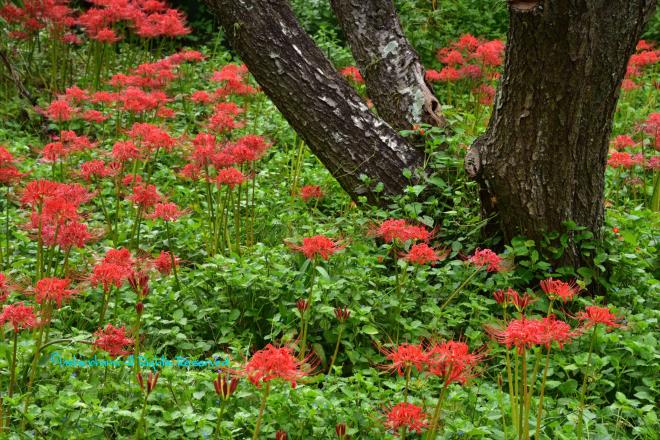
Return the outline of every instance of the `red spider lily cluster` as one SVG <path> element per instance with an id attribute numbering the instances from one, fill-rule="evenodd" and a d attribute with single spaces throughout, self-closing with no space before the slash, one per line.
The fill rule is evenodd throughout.
<path id="1" fill-rule="evenodd" d="M 286 346 L 278 347 L 269 344 L 264 348 L 254 353 L 242 369 L 237 372 L 237 374 L 244 376 L 253 384 L 259 388 L 265 383 L 274 380 L 280 380 L 290 383 L 292 388 L 295 388 L 299 380 L 310 374 L 304 370 L 305 362 L 297 359 L 291 348 Z"/>
<path id="2" fill-rule="evenodd" d="M 76 26 L 82 28 L 90 39 L 103 43 L 111 44 L 121 39 L 125 29 L 130 29 L 141 38 L 176 37 L 190 33 L 182 13 L 174 9 L 168 8 L 165 2 L 158 1 L 148 2 L 137 0 L 92 1 L 92 7 L 80 13 L 71 8 L 69 0 L 29 0 L 22 2 L 22 7 L 10 3 L 0 8 L 0 18 L 13 27 L 9 37 L 17 39 L 28 39 L 34 36 L 42 29 L 47 31 L 50 38 L 55 38 L 64 43 L 73 44 L 81 44 L 80 36 L 74 31 Z"/>
<path id="3" fill-rule="evenodd" d="M 474 369 L 483 358 L 483 354 L 476 352 L 470 352 L 467 344 L 460 341 L 448 341 L 440 343 L 432 343 L 425 347 L 423 344 L 416 344 L 402 343 L 391 348 L 381 347 L 380 350 L 389 362 L 381 367 L 387 370 L 395 371 L 401 376 L 408 374 L 413 368 L 419 373 L 426 373 L 441 378 L 446 384 L 453 383 L 465 384 L 474 374 Z"/>
<path id="4" fill-rule="evenodd" d="M 314 185 L 305 185 L 300 190 L 300 198 L 306 203 L 313 199 L 320 200 L 324 195 L 324 194 L 320 186 Z"/>
<path id="5" fill-rule="evenodd" d="M 131 353 L 128 348 L 132 346 L 134 342 L 132 338 L 128 338 L 125 326 L 117 328 L 110 324 L 107 324 L 105 328 L 98 330 L 94 335 L 95 337 L 94 346 L 102 350 L 107 352 L 114 357 L 123 356 Z"/>
<path id="6" fill-rule="evenodd" d="M 428 415 L 419 406 L 409 403 L 403 402 L 395 405 L 387 411 L 385 425 L 389 429 L 395 432 L 399 432 L 403 429 L 407 432 L 416 432 L 421 434 L 424 429 L 428 427 Z"/>
<path id="7" fill-rule="evenodd" d="M 17 303 L 5 305 L 0 316 L 0 325 L 5 325 L 6 323 L 10 323 L 15 333 L 22 329 L 27 329 L 34 328 L 39 323 L 35 314 L 32 306 L 25 305 L 22 301 Z"/>
<path id="8" fill-rule="evenodd" d="M 320 257 L 324 260 L 328 260 L 333 254 L 347 247 L 323 235 L 318 235 L 316 236 L 304 238 L 301 245 L 289 243 L 288 244 L 293 250 L 301 252 L 308 260 L 314 260 Z"/>
<path id="9" fill-rule="evenodd" d="M 610 168 L 614 170 L 615 187 L 624 189 L 616 192 L 615 197 L 622 197 L 626 189 L 631 192 L 631 197 L 635 203 L 649 203 L 656 211 L 660 202 L 660 154 L 660 113 L 656 112 L 649 114 L 645 120 L 637 124 L 635 130 L 630 134 L 617 135 L 610 143 L 610 151 L 607 163 Z"/>
<path id="10" fill-rule="evenodd" d="M 656 50 L 653 43 L 645 40 L 640 40 L 637 45 L 636 49 L 636 53 L 632 55 L 628 63 L 625 79 L 623 80 L 622 89 L 627 91 L 639 88 L 640 85 L 638 80 L 650 66 L 652 66 L 660 62 L 660 50 Z M 659 84 L 656 79 L 655 86 L 656 88 Z"/>
<path id="11" fill-rule="evenodd" d="M 505 44 L 499 40 L 483 41 L 467 33 L 447 47 L 439 49 L 436 55 L 437 60 L 443 65 L 442 70 L 426 70 L 426 80 L 432 83 L 455 83 L 467 89 L 477 100 L 482 105 L 491 105 L 496 91 L 491 83 L 499 77 L 498 67 L 502 66 Z"/>
<path id="12" fill-rule="evenodd" d="M 557 318 L 557 311 L 552 307 L 557 303 L 563 305 L 574 300 L 581 290 L 576 283 L 549 278 L 539 282 L 541 290 L 547 297 L 549 304 L 545 316 L 539 317 L 532 315 L 529 306 L 538 299 L 526 292 L 522 295 L 512 288 L 497 291 L 493 294 L 494 300 L 502 306 L 503 322 L 485 326 L 486 332 L 497 342 L 506 348 L 506 369 L 505 374 L 509 384 L 509 395 L 512 402 L 511 419 L 515 430 L 523 437 L 529 433 L 529 405 L 517 404 L 521 402 L 528 402 L 535 391 L 536 373 L 528 376 L 528 353 L 537 353 L 533 371 L 538 372 L 540 368 L 540 356 L 544 350 L 546 359 L 541 384 L 538 389 L 539 401 L 537 413 L 537 433 L 539 433 L 543 410 L 543 399 L 551 354 L 556 348 L 560 349 L 592 328 L 592 343 L 589 356 L 590 360 L 597 326 L 601 324 L 608 329 L 620 327 L 620 319 L 611 312 L 608 307 L 589 306 L 574 317 L 563 311 L 564 320 Z M 572 327 L 567 318 L 575 319 L 576 325 Z M 515 357 L 510 356 L 509 349 L 515 349 Z M 515 306 L 515 311 L 509 313 L 509 306 Z"/>
<path id="13" fill-rule="evenodd" d="M 358 68 L 354 66 L 348 66 L 340 70 L 340 74 L 346 78 L 350 81 L 357 85 L 360 84 L 364 84 L 364 80 Z"/>

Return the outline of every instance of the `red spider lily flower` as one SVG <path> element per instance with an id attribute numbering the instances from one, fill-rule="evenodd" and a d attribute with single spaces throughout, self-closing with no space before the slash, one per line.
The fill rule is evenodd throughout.
<path id="1" fill-rule="evenodd" d="M 300 190 L 300 196 L 305 203 L 312 199 L 321 199 L 324 194 L 320 186 L 316 185 L 305 185 Z"/>
<path id="2" fill-rule="evenodd" d="M 139 143 L 148 150 L 153 151 L 160 149 L 170 152 L 176 146 L 177 140 L 174 138 L 161 127 L 147 123 L 136 123 L 131 128 L 128 134 L 131 138 Z"/>
<path id="3" fill-rule="evenodd" d="M 219 372 L 217 378 L 213 382 L 214 387 L 217 394 L 225 401 L 229 399 L 236 389 L 239 382 L 239 379 L 236 377 L 231 377 L 227 374 L 224 374 Z"/>
<path id="4" fill-rule="evenodd" d="M 155 388 L 157 384 L 159 376 L 159 372 L 154 373 L 150 371 L 146 377 L 146 394 L 149 395 Z M 145 391 L 145 381 L 143 373 L 137 373 L 136 377 L 141 389 Z"/>
<path id="5" fill-rule="evenodd" d="M 5 301 L 9 296 L 12 290 L 13 290 L 13 286 L 9 285 L 8 280 L 5 274 L 4 273 L 0 273 L 0 303 Z"/>
<path id="6" fill-rule="evenodd" d="M 479 61 L 485 66 L 492 66 L 494 67 L 502 65 L 505 45 L 502 41 L 496 39 L 480 44 L 477 48 L 472 57 Z"/>
<path id="7" fill-rule="evenodd" d="M 60 247 L 66 251 L 70 250 L 72 248 L 83 248 L 93 237 L 89 232 L 86 224 L 81 223 L 73 221 L 75 222 L 70 222 L 63 226 L 61 226 L 55 241 Z"/>
<path id="8" fill-rule="evenodd" d="M 438 74 L 438 81 L 447 82 L 454 82 L 460 80 L 462 75 L 460 71 L 452 67 L 444 67 Z"/>
<path id="9" fill-rule="evenodd" d="M 93 344 L 96 347 L 107 352 L 114 357 L 128 355 L 130 352 L 125 348 L 133 346 L 134 340 L 127 337 L 125 325 L 118 328 L 108 323 L 104 329 L 99 329 L 94 335 L 96 339 Z"/>
<path id="10" fill-rule="evenodd" d="M 157 203 L 154 207 L 154 212 L 148 215 L 147 218 L 154 219 L 160 219 L 164 221 L 169 222 L 175 221 L 181 216 L 186 214 L 186 210 L 180 210 L 175 203 L 167 202 L 169 203 Z"/>
<path id="11" fill-rule="evenodd" d="M 551 346 L 552 342 L 557 342 L 560 348 L 563 348 L 564 344 L 571 341 L 578 333 L 573 331 L 568 323 L 556 319 L 554 315 L 544 318 L 542 318 L 539 325 L 540 329 L 538 333 L 538 343 L 549 349 Z"/>
<path id="12" fill-rule="evenodd" d="M 638 43 L 636 47 L 636 51 L 645 51 L 652 50 L 655 48 L 654 47 L 653 43 L 647 41 L 642 39 Z"/>
<path id="13" fill-rule="evenodd" d="M 556 280 L 549 278 L 540 282 L 541 289 L 552 299 L 558 298 L 565 302 L 571 301 L 579 292 L 579 287 L 574 282 L 568 283 L 560 280 Z"/>
<path id="14" fill-rule="evenodd" d="M 112 169 L 107 167 L 104 161 L 100 160 L 90 160 L 92 161 L 85 162 L 80 165 L 80 173 L 81 177 L 87 181 L 91 181 L 95 179 L 99 179 L 113 175 L 116 172 Z"/>
<path id="15" fill-rule="evenodd" d="M 543 331 L 540 320 L 531 319 L 523 318 L 510 321 L 506 328 L 502 328 L 494 326 L 486 326 L 486 330 L 496 341 L 510 349 L 512 347 L 516 347 L 520 353 L 526 349 L 539 344 L 541 340 L 540 337 Z"/>
<path id="16" fill-rule="evenodd" d="M 64 199 L 68 202 L 76 206 L 78 206 L 91 200 L 94 196 L 94 194 L 89 192 L 85 187 L 79 184 L 58 184 L 54 195 Z"/>
<path id="17" fill-rule="evenodd" d="M 145 271 L 140 271 L 138 272 L 134 271 L 128 278 L 128 282 L 132 290 L 137 294 L 139 299 L 145 298 L 149 293 L 149 274 Z"/>
<path id="18" fill-rule="evenodd" d="M 430 69 L 425 71 L 425 78 L 427 82 L 433 83 L 441 81 L 440 72 L 436 70 Z"/>
<path id="19" fill-rule="evenodd" d="M 227 185 L 231 190 L 237 185 L 242 184 L 245 180 L 245 175 L 237 169 L 233 167 L 228 167 L 230 168 L 225 168 L 218 171 L 218 175 L 215 180 L 218 187 L 220 187 L 223 185 Z"/>
<path id="20" fill-rule="evenodd" d="M 122 283 L 134 274 L 133 266 L 135 262 L 132 257 L 129 250 L 124 247 L 119 249 L 109 249 L 106 254 L 102 262 L 94 267 L 91 279 L 92 285 L 102 284 L 105 292 L 109 290 L 110 286 L 121 287 Z"/>
<path id="21" fill-rule="evenodd" d="M 514 292 L 517 293 L 516 291 L 508 287 L 507 291 L 505 291 L 501 289 L 498 290 L 493 293 L 493 297 L 498 304 L 505 304 L 507 303 L 510 296 L 511 296 L 510 292 Z"/>
<path id="22" fill-rule="evenodd" d="M 69 88 L 66 88 L 65 93 L 60 97 L 74 104 L 78 104 L 88 100 L 89 98 L 89 93 L 87 90 L 79 88 L 79 87 L 75 85 Z"/>
<path id="23" fill-rule="evenodd" d="M 4 146 L 0 145 L 0 184 L 4 184 L 7 185 L 19 180 L 23 174 L 19 172 L 17 168 L 13 165 L 15 160 L 13 156 Z"/>
<path id="24" fill-rule="evenodd" d="M 492 105 L 496 93 L 495 89 L 491 86 L 487 84 L 481 84 L 470 92 L 476 96 L 480 104 L 485 105 Z"/>
<path id="25" fill-rule="evenodd" d="M 8 322 L 11 324 L 15 332 L 17 332 L 21 329 L 33 328 L 37 326 L 38 322 L 34 313 L 34 310 L 32 306 L 26 306 L 21 302 L 13 304 L 6 305 L 3 309 L 0 315 L 0 325 L 3 325 Z"/>
<path id="26" fill-rule="evenodd" d="M 112 285 L 119 288 L 123 283 L 131 274 L 131 269 L 121 265 L 103 262 L 95 266 L 93 269 L 91 277 L 91 282 L 93 286 L 102 285 L 105 292 L 109 290 Z"/>
<path id="27" fill-rule="evenodd" d="M 405 429 L 407 431 L 416 431 L 419 435 L 428 425 L 428 417 L 419 406 L 409 403 L 402 402 L 392 407 L 387 414 L 385 424 L 387 428 L 395 432 Z"/>
<path id="28" fill-rule="evenodd" d="M 354 82 L 356 84 L 363 84 L 364 80 L 358 68 L 354 66 L 348 66 L 340 70 L 340 74 L 349 80 Z"/>
<path id="29" fill-rule="evenodd" d="M 91 109 L 92 110 L 86 110 L 82 115 L 82 119 L 83 119 L 89 122 L 100 123 L 101 123 L 105 121 L 110 118 L 109 117 L 101 112 L 100 111 Z"/>
<path id="30" fill-rule="evenodd" d="M 343 307 L 336 307 L 334 310 L 335 315 L 337 319 L 340 323 L 345 323 L 343 322 L 347 321 L 350 316 L 350 310 L 345 306 Z"/>
<path id="31" fill-rule="evenodd" d="M 143 209 L 156 205 L 161 200 L 161 196 L 158 193 L 155 185 L 141 185 L 133 187 L 133 194 L 126 198 L 139 206 Z"/>
<path id="32" fill-rule="evenodd" d="M 379 347 L 379 351 L 386 356 L 387 360 L 391 361 L 391 364 L 383 365 L 383 368 L 392 372 L 396 371 L 400 376 L 404 375 L 407 369 L 415 367 L 419 373 L 424 370 L 428 362 L 428 354 L 424 349 L 421 344 L 416 344 L 402 343 L 391 349 L 383 347 Z"/>
<path id="33" fill-rule="evenodd" d="M 265 382 L 278 379 L 289 382 L 292 388 L 296 388 L 297 382 L 302 378 L 309 374 L 301 369 L 304 361 L 299 361 L 293 353 L 292 349 L 288 347 L 276 347 L 269 343 L 265 348 L 254 353 L 241 372 L 252 383 L 259 388 Z"/>
<path id="34" fill-rule="evenodd" d="M 620 321 L 623 319 L 618 317 L 610 311 L 609 307 L 589 306 L 583 311 L 578 313 L 577 317 L 580 321 L 584 321 L 585 328 L 592 327 L 601 324 L 605 325 L 606 327 L 613 328 L 621 327 Z"/>
<path id="35" fill-rule="evenodd" d="M 634 156 L 627 152 L 612 152 L 609 157 L 607 162 L 610 167 L 615 168 L 632 168 L 637 164 Z"/>
<path id="36" fill-rule="evenodd" d="M 90 36 L 91 39 L 98 41 L 103 43 L 112 44 L 122 39 L 118 36 L 117 36 L 113 29 L 105 28 L 98 31 L 95 36 Z"/>
<path id="37" fill-rule="evenodd" d="M 611 143 L 614 149 L 618 150 L 622 150 L 627 148 L 631 148 L 635 146 L 635 142 L 630 136 L 626 135 L 618 135 Z"/>
<path id="38" fill-rule="evenodd" d="M 403 258 L 413 264 L 421 265 L 432 264 L 437 261 L 444 259 L 446 255 L 442 256 L 437 253 L 433 248 L 429 246 L 425 243 L 419 243 L 412 246 L 408 252 Z"/>
<path id="39" fill-rule="evenodd" d="M 154 258 L 154 265 L 159 272 L 163 275 L 169 275 L 173 269 L 172 264 L 172 257 L 170 252 L 165 251 L 161 251 L 158 257 Z M 174 256 L 174 264 L 178 267 L 180 263 L 180 259 L 176 256 Z"/>
<path id="40" fill-rule="evenodd" d="M 509 295 L 509 302 L 515 306 L 518 311 L 523 311 L 532 303 L 537 300 L 527 293 L 523 294 L 522 296 L 516 291 L 512 289 L 507 290 L 507 295 Z"/>
<path id="41" fill-rule="evenodd" d="M 207 92 L 203 91 L 196 91 L 192 93 L 190 98 L 192 102 L 203 104 L 207 104 L 213 101 L 213 99 Z"/>
<path id="42" fill-rule="evenodd" d="M 296 302 L 296 307 L 301 315 L 309 308 L 309 303 L 307 300 L 303 299 L 298 299 Z"/>
<path id="43" fill-rule="evenodd" d="M 233 64 L 227 64 L 219 71 L 214 72 L 211 78 L 211 81 L 219 82 L 228 81 L 244 81 L 244 76 L 248 71 L 247 66 L 243 65 Z"/>
<path id="44" fill-rule="evenodd" d="M 261 157 L 271 146 L 263 137 L 257 135 L 249 134 L 244 136 L 243 136 L 236 141 L 237 145 L 251 151 L 253 156 L 257 158 Z"/>
<path id="45" fill-rule="evenodd" d="M 20 201 L 23 204 L 33 207 L 41 206 L 46 198 L 52 197 L 56 192 L 59 187 L 59 183 L 46 180 L 35 180 L 28 183 L 23 191 Z"/>
<path id="46" fill-rule="evenodd" d="M 479 362 L 483 359 L 483 354 L 477 353 L 470 353 L 468 345 L 460 341 L 449 341 L 439 344 L 434 344 L 426 353 L 428 357 L 427 362 L 429 372 L 443 379 L 446 384 L 455 383 L 465 384 L 470 378 L 474 377 L 474 369 Z"/>
<path id="47" fill-rule="evenodd" d="M 110 92 L 104 91 L 99 91 L 95 92 L 91 95 L 90 101 L 95 104 L 110 104 L 118 100 L 118 94 Z"/>
<path id="48" fill-rule="evenodd" d="M 106 254 L 103 260 L 104 264 L 105 263 L 117 264 L 129 268 L 134 265 L 134 261 L 129 250 L 125 248 L 119 248 L 117 249 L 109 249 Z"/>
<path id="49" fill-rule="evenodd" d="M 438 51 L 437 56 L 438 60 L 442 63 L 446 65 L 462 65 L 466 62 L 462 54 L 459 50 L 448 48 L 443 48 Z"/>
<path id="50" fill-rule="evenodd" d="M 157 110 L 156 115 L 157 117 L 165 119 L 171 119 L 176 117 L 176 112 L 174 109 L 167 107 L 161 107 Z"/>
<path id="51" fill-rule="evenodd" d="M 476 248 L 474 255 L 469 258 L 469 261 L 473 264 L 478 267 L 486 267 L 487 272 L 498 272 L 503 269 L 501 265 L 503 259 L 496 254 L 496 253 L 489 249 L 484 249 Z"/>
<path id="52" fill-rule="evenodd" d="M 60 308 L 64 300 L 68 299 L 77 293 L 74 289 L 68 289 L 72 281 L 68 279 L 52 278 L 43 278 L 36 283 L 35 288 L 35 301 L 40 304 L 49 301 L 55 302 L 58 308 Z"/>
<path id="53" fill-rule="evenodd" d="M 336 423 L 335 431 L 337 436 L 339 440 L 341 440 L 345 439 L 346 435 L 347 425 L 344 423 L 338 423 L 337 425 Z"/>
<path id="54" fill-rule="evenodd" d="M 119 141 L 114 144 L 112 151 L 112 155 L 115 160 L 119 162 L 124 162 L 130 160 L 139 159 L 141 155 L 137 147 L 133 142 L 129 141 Z"/>
<path id="55" fill-rule="evenodd" d="M 201 171 L 202 173 L 201 167 L 193 163 L 189 163 L 184 166 L 179 173 L 179 176 L 185 179 L 194 180 L 199 180 L 202 176 Z"/>
<path id="56" fill-rule="evenodd" d="M 470 52 L 475 51 L 479 45 L 479 40 L 475 37 L 470 34 L 465 34 L 459 38 L 459 40 L 454 43 L 453 42 L 453 46 L 458 49 L 466 50 Z"/>
<path id="57" fill-rule="evenodd" d="M 75 112 L 75 109 L 71 107 L 67 101 L 63 100 L 57 100 L 52 102 L 44 112 L 47 117 L 52 120 L 56 122 L 60 122 L 69 121 L 72 117 Z"/>
<path id="58" fill-rule="evenodd" d="M 316 236 L 304 238 L 302 245 L 296 245 L 291 243 L 287 243 L 291 249 L 303 253 L 308 260 L 313 260 L 318 257 L 327 260 L 336 252 L 345 248 L 347 246 L 338 243 L 323 235 L 318 235 Z"/>
<path id="59" fill-rule="evenodd" d="M 461 78 L 476 80 L 481 79 L 484 73 L 480 66 L 476 65 L 470 65 L 466 65 L 459 69 L 458 72 Z"/>
<path id="60" fill-rule="evenodd" d="M 397 219 L 389 219 L 382 222 L 381 224 L 374 233 L 377 236 L 382 238 L 385 242 L 392 243 L 403 243 L 409 240 L 425 241 L 425 242 L 431 239 L 433 233 L 422 226 L 409 225 L 405 220 Z"/>
<path id="61" fill-rule="evenodd" d="M 288 439 L 288 435 L 286 431 L 281 430 L 277 430 L 275 434 L 275 440 L 286 440 Z"/>

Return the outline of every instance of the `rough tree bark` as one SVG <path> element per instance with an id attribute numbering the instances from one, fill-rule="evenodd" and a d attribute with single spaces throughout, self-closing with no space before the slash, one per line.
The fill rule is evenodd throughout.
<path id="1" fill-rule="evenodd" d="M 466 159 L 466 171 L 480 182 L 482 206 L 486 214 L 496 213 L 507 240 L 517 234 L 539 240 L 545 231 L 563 231 L 562 222 L 571 220 L 598 235 L 604 217 L 604 176 L 607 158 L 608 142 L 620 86 L 626 70 L 626 65 L 655 6 L 656 0 L 566 0 L 510 1 L 510 20 L 504 70 L 487 132 L 475 141 Z M 565 263 L 578 264 L 577 249 L 569 249 L 563 259 Z"/>
<path id="2" fill-rule="evenodd" d="M 368 94 L 383 119 L 398 130 L 410 129 L 413 124 L 422 122 L 445 127 L 446 123 L 442 116 L 440 105 L 431 88 L 426 82 L 424 77 L 425 71 L 416 52 L 409 43 L 403 32 L 392 0 L 331 0 L 331 4 L 349 44 L 357 64 L 364 78 Z"/>
<path id="3" fill-rule="evenodd" d="M 316 155 L 351 196 L 366 195 L 370 201 L 377 201 L 377 195 L 364 186 L 360 176 L 367 175 L 374 183 L 383 182 L 385 195 L 400 193 L 408 183 L 401 173 L 406 168 L 413 170 L 422 165 L 424 154 L 412 146 L 391 127 L 373 114 L 359 96 L 344 80 L 298 23 L 287 1 L 283 0 L 207 0 L 225 30 L 229 41 L 265 92 Z"/>

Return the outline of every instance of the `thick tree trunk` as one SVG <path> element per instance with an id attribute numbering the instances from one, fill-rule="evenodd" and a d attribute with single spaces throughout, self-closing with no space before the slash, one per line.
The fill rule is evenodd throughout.
<path id="1" fill-rule="evenodd" d="M 564 231 L 562 223 L 571 220 L 598 235 L 603 222 L 604 210 L 604 179 L 609 139 L 616 103 L 628 60 L 633 52 L 646 22 L 655 6 L 655 0 L 558 0 L 522 1 L 510 1 L 510 22 L 504 71 L 487 132 L 474 143 L 466 159 L 466 170 L 482 184 L 482 206 L 488 215 L 497 212 L 506 240 L 518 234 L 539 240 L 545 231 Z M 572 245 L 563 258 L 563 263 L 576 264 L 580 258 Z"/>
<path id="2" fill-rule="evenodd" d="M 404 35 L 392 0 L 331 0 L 331 4 L 350 46 L 359 68 L 364 78 L 368 94 L 382 118 L 398 130 L 409 129 L 415 124 L 422 122 L 443 127 L 446 123 L 442 116 L 439 102 L 424 78 L 425 71 L 417 54 Z"/>
<path id="3" fill-rule="evenodd" d="M 259 84 L 288 121 L 342 186 L 351 196 L 366 195 L 370 201 L 377 201 L 377 195 L 371 191 L 376 183 L 382 182 L 384 194 L 399 194 L 408 183 L 401 173 L 407 168 L 412 170 L 422 165 L 424 153 L 410 145 L 391 127 L 371 113 L 359 96 L 343 79 L 298 23 L 287 1 L 283 0 L 208 0 L 225 31 L 228 39 Z M 367 188 L 362 181 L 361 175 L 368 176 L 373 183 Z"/>

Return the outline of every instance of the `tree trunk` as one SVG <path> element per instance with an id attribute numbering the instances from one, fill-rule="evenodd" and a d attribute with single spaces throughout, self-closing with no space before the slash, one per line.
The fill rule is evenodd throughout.
<path id="1" fill-rule="evenodd" d="M 487 215 L 496 213 L 507 241 L 516 235 L 523 235 L 539 241 L 546 231 L 564 231 L 563 222 L 573 221 L 598 236 L 603 223 L 604 209 L 604 181 L 609 139 L 617 99 L 628 61 L 655 6 L 655 0 L 566 0 L 510 1 L 510 22 L 504 71 L 487 131 L 473 145 L 466 158 L 466 171 L 481 184 L 482 207 Z M 580 261 L 573 241 L 562 259 L 563 263 L 575 265 Z"/>
<path id="2" fill-rule="evenodd" d="M 440 104 L 424 78 L 425 71 L 416 52 L 410 45 L 403 32 L 392 0 L 331 0 L 331 4 L 366 83 L 367 92 L 382 118 L 398 130 L 410 129 L 413 125 L 421 122 L 441 126 L 447 125 L 441 113 Z"/>
<path id="3" fill-rule="evenodd" d="M 377 194 L 372 191 L 375 184 L 382 181 L 384 194 L 399 194 L 409 182 L 401 174 L 405 168 L 412 170 L 422 165 L 424 156 L 422 151 L 414 148 L 392 128 L 373 114 L 359 96 L 344 80 L 298 23 L 287 1 L 283 0 L 208 0 L 225 31 L 227 38 L 263 89 L 291 125 L 301 136 L 315 154 L 351 196 L 366 195 L 371 202 L 380 201 Z M 360 177 L 369 176 L 371 184 L 365 185 Z"/>

